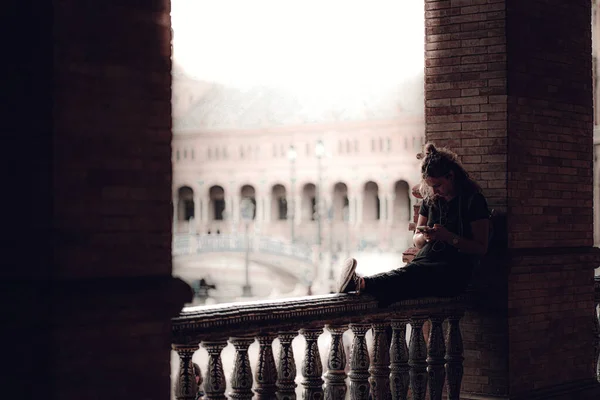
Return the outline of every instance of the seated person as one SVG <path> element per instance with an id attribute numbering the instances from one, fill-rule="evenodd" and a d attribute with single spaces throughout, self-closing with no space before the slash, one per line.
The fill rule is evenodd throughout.
<path id="1" fill-rule="evenodd" d="M 469 177 L 454 152 L 444 148 L 437 149 L 433 144 L 427 143 L 423 152 L 416 157 L 421 160 L 421 180 L 420 191 L 423 199 L 413 240 L 416 247 L 420 249 L 412 261 L 404 266 L 391 271 L 369 276 L 361 276 L 355 272 L 357 264 L 355 259 L 346 260 L 338 285 L 338 293 L 361 292 L 370 294 L 377 298 L 383 306 L 405 299 L 434 296 L 454 296 L 464 292 L 471 278 L 473 268 L 479 258 L 486 254 L 488 247 L 489 221 L 490 212 L 480 186 Z"/>

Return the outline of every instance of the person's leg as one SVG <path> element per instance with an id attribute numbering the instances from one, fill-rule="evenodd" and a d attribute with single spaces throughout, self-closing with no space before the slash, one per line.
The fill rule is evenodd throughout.
<path id="1" fill-rule="evenodd" d="M 371 294 L 383 303 L 388 304 L 406 299 L 429 296 L 435 295 L 436 290 L 439 286 L 436 281 L 440 278 L 434 269 L 424 265 L 410 263 L 402 267 L 386 272 L 364 277 L 365 286 L 362 292 Z"/>

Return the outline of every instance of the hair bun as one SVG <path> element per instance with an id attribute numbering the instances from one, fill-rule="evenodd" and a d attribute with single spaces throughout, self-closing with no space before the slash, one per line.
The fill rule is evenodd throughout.
<path id="1" fill-rule="evenodd" d="M 429 142 L 430 143 L 425 144 L 424 149 L 425 154 L 428 155 L 430 154 L 434 154 L 438 152 L 434 144 Z"/>

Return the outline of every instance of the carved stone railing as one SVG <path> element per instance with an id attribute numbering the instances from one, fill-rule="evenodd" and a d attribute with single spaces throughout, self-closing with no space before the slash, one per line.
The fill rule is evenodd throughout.
<path id="1" fill-rule="evenodd" d="M 220 399 L 296 399 L 296 367 L 292 341 L 298 334 L 304 337 L 306 345 L 302 360 L 302 398 L 307 399 L 344 399 L 348 391 L 351 399 L 406 399 L 410 390 L 413 399 L 424 400 L 428 390 L 432 399 L 441 399 L 445 385 L 448 399 L 458 399 L 463 375 L 463 346 L 459 323 L 467 301 L 466 297 L 448 298 L 426 298 L 399 302 L 388 308 L 379 308 L 377 303 L 371 296 L 331 295 L 186 308 L 173 322 L 173 348 L 179 355 L 180 366 L 175 387 L 175 399 L 195 399 L 197 389 L 194 378 L 192 355 L 201 346 L 207 350 L 209 357 L 203 372 L 205 399 Z M 229 341 L 235 348 L 234 370 L 228 381 L 224 374 L 221 353 Z M 325 328 L 332 334 L 324 372 L 317 340 Z M 257 365 L 251 368 L 247 349 L 256 339 L 260 345 Z M 354 334 L 348 361 L 344 348 L 343 335 L 348 329 Z M 271 344 L 275 338 L 279 338 L 280 348 L 276 363 Z M 424 337 L 423 326 L 427 320 L 430 325 L 428 340 Z M 373 341 L 370 355 L 366 335 L 370 329 Z M 406 341 L 407 323 L 411 325 L 410 342 Z M 345 385 L 349 377 L 349 388 Z"/>
<path id="2" fill-rule="evenodd" d="M 597 361 L 596 366 L 596 376 L 599 383 L 600 381 L 600 276 L 595 276 L 595 297 L 594 318 L 595 324 L 596 342 L 595 357 Z"/>

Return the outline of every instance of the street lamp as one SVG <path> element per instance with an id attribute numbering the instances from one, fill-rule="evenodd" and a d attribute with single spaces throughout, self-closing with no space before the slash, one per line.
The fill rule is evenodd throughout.
<path id="1" fill-rule="evenodd" d="M 322 159 L 325 153 L 325 148 L 322 140 L 318 140 L 315 148 L 315 152 L 317 159 L 318 180 L 316 190 L 315 209 L 315 215 L 317 222 L 317 243 L 319 251 L 319 259 L 323 258 L 321 254 L 322 236 L 321 209 L 322 207 L 321 203 L 322 199 Z"/>
<path id="2" fill-rule="evenodd" d="M 245 227 L 246 248 L 245 255 L 245 283 L 242 289 L 243 289 L 242 296 L 245 297 L 251 297 L 252 293 L 251 286 L 249 280 L 249 253 L 250 249 L 249 232 L 249 225 L 253 218 L 255 206 L 250 198 L 243 198 L 241 202 L 240 208 L 240 212 L 242 220 L 244 221 Z"/>
<path id="3" fill-rule="evenodd" d="M 291 144 L 288 150 L 287 156 L 290 162 L 290 202 L 288 202 L 287 217 L 290 221 L 290 225 L 291 243 L 294 244 L 295 242 L 295 223 L 294 219 L 295 213 L 295 162 L 297 155 L 297 153 L 294 146 Z"/>
<path id="4" fill-rule="evenodd" d="M 317 270 L 315 274 L 315 278 L 318 278 L 319 270 L 323 265 L 322 242 L 322 214 L 321 216 L 322 206 L 322 159 L 325 154 L 325 148 L 322 140 L 318 140 L 315 149 L 315 154 L 317 158 L 317 166 L 318 178 L 315 196 L 315 217 L 317 221 L 317 236 L 318 258 Z"/>

